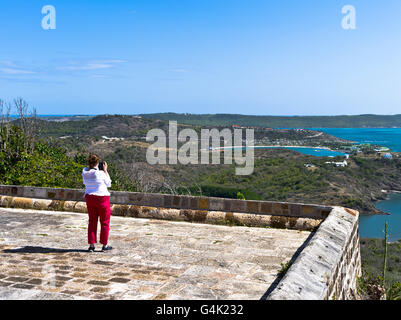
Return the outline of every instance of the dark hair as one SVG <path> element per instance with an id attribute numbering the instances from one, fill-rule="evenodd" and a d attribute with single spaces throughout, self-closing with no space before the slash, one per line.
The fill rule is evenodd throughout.
<path id="1" fill-rule="evenodd" d="M 100 161 L 100 157 L 97 154 L 91 153 L 88 158 L 88 160 L 89 168 L 92 169 L 96 167 Z"/>

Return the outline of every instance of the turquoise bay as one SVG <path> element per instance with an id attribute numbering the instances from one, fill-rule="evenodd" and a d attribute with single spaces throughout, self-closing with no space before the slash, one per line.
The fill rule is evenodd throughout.
<path id="1" fill-rule="evenodd" d="M 309 155 L 320 157 L 324 157 L 329 156 L 327 157 L 345 156 L 345 153 L 343 153 L 323 148 L 297 147 L 275 146 L 255 146 L 254 149 L 286 149 L 299 152 L 304 154 Z M 247 147 L 238 147 L 241 148 L 243 149 Z M 235 147 L 233 148 L 239 148 Z"/>
<path id="2" fill-rule="evenodd" d="M 401 128 L 313 128 L 313 130 L 318 130 L 337 137 L 340 138 L 354 141 L 358 143 L 365 143 L 376 144 L 387 147 L 391 148 L 395 152 L 401 152 Z"/>
<path id="3" fill-rule="evenodd" d="M 376 207 L 380 210 L 391 214 L 389 215 L 371 215 L 373 216 L 361 215 L 360 218 L 359 227 L 360 237 L 375 238 L 384 238 L 384 225 L 387 220 L 389 227 L 389 241 L 396 241 L 401 239 L 401 194 L 391 194 L 388 200 L 377 202 Z M 340 138 L 354 141 L 358 143 L 364 143 L 377 144 L 382 146 L 391 148 L 394 152 L 401 152 L 401 128 L 320 128 L 318 129 L 314 128 L 314 130 L 318 130 L 337 137 Z"/>
<path id="4" fill-rule="evenodd" d="M 391 194 L 388 200 L 380 201 L 376 203 L 376 207 L 380 210 L 384 212 L 390 213 L 390 215 L 361 215 L 359 223 L 359 232 L 361 238 L 365 237 L 370 238 L 384 238 L 384 226 L 386 221 L 388 222 L 389 232 L 389 241 L 396 241 L 401 239 L 401 194 Z"/>

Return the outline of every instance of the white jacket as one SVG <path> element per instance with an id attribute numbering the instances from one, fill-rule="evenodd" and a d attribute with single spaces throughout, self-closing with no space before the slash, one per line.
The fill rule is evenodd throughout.
<path id="1" fill-rule="evenodd" d="M 111 180 L 108 174 L 103 171 L 98 169 L 97 167 L 93 169 L 89 169 L 85 167 L 82 172 L 83 182 L 85 186 L 85 194 L 91 195 L 104 196 L 111 196 L 107 188 L 111 186 Z"/>

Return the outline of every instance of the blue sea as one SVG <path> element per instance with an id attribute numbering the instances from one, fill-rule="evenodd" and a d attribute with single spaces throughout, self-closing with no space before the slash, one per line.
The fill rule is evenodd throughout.
<path id="1" fill-rule="evenodd" d="M 384 227 L 386 220 L 388 224 L 389 241 L 396 241 L 401 239 L 401 194 L 391 194 L 388 200 L 380 201 L 376 203 L 376 207 L 381 210 L 392 214 L 388 215 L 374 215 L 370 216 L 366 215 L 360 215 L 359 228 L 360 237 L 375 238 L 384 238 Z"/>
<path id="2" fill-rule="evenodd" d="M 381 201 L 376 203 L 376 207 L 380 210 L 391 214 L 389 216 L 377 215 L 371 216 L 361 215 L 360 218 L 359 227 L 360 237 L 377 238 L 384 238 L 384 227 L 385 221 L 388 221 L 389 229 L 389 241 L 396 241 L 401 239 L 401 194 L 391 194 L 388 200 Z M 315 129 L 340 138 L 354 141 L 358 143 L 366 143 L 377 144 L 391 149 L 395 152 L 401 152 L 401 128 L 336 128 L 322 128 L 318 129 Z"/>
<path id="3" fill-rule="evenodd" d="M 312 129 L 322 131 L 328 134 L 344 139 L 354 141 L 357 143 L 365 143 L 376 144 L 387 147 L 391 149 L 395 152 L 401 152 L 401 128 L 317 128 Z"/>
<path id="4" fill-rule="evenodd" d="M 299 152 L 304 154 L 309 155 L 320 157 L 324 157 L 327 156 L 331 157 L 340 156 L 345 156 L 345 153 L 343 153 L 326 149 L 318 148 L 312 148 L 292 147 L 278 147 L 280 146 L 274 147 L 269 146 L 267 147 L 259 146 L 255 146 L 255 149 L 261 149 L 265 148 L 272 149 L 276 148 L 283 149 L 287 149 Z"/>

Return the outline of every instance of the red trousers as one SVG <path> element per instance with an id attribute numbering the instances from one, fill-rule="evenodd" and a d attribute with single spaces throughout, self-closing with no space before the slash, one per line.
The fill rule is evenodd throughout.
<path id="1" fill-rule="evenodd" d="M 89 218 L 88 229 L 88 244 L 95 244 L 97 241 L 97 232 L 98 220 L 100 219 L 101 228 L 100 237 L 100 243 L 104 245 L 108 243 L 109 232 L 110 218 L 110 196 L 102 196 L 90 195 L 86 194 L 85 198 L 87 206 Z"/>

